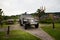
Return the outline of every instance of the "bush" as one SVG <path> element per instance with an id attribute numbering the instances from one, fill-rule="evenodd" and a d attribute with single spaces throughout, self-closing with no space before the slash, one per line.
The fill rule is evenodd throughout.
<path id="1" fill-rule="evenodd" d="M 48 24 L 52 23 L 52 21 L 49 17 L 48 19 L 44 19 L 43 21 L 43 19 L 38 22 L 40 23 L 47 23 Z"/>

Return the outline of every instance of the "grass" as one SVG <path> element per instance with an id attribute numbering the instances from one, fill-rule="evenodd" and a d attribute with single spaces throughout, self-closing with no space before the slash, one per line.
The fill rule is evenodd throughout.
<path id="1" fill-rule="evenodd" d="M 60 40 L 60 24 L 55 24 L 55 29 L 53 29 L 51 23 L 50 26 L 44 25 L 46 26 L 42 27 L 41 28 L 53 37 L 57 40 Z"/>
<path id="2" fill-rule="evenodd" d="M 40 38 L 38 38 L 26 32 L 18 30 L 14 30 L 10 31 L 10 33 L 8 37 L 8 39 L 5 32 L 0 32 L 0 40 L 40 40 Z"/>

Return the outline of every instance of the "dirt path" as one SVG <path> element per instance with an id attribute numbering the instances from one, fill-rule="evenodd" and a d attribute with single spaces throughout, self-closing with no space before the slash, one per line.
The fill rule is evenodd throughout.
<path id="1" fill-rule="evenodd" d="M 33 29 L 28 29 L 26 30 L 18 24 L 14 25 L 11 25 L 10 30 L 22 30 L 31 34 L 41 39 L 42 40 L 55 40 L 53 38 L 40 28 L 37 29 L 33 28 L 35 29 L 31 28 Z"/>
<path id="2" fill-rule="evenodd" d="M 27 32 L 43 40 L 55 40 L 53 38 L 41 29 L 38 28 L 38 29 L 26 30 L 26 32 Z"/>
<path id="3" fill-rule="evenodd" d="M 0 31 L 6 31 L 7 28 L 0 28 Z"/>

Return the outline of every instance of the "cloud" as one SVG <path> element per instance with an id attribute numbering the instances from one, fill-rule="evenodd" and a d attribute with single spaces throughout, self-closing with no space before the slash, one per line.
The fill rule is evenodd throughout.
<path id="1" fill-rule="evenodd" d="M 48 0 L 50 1 L 45 0 L 44 3 L 44 4 L 46 7 L 46 12 L 59 12 L 60 11 L 59 7 L 60 9 L 60 0 Z"/>
<path id="2" fill-rule="evenodd" d="M 14 15 L 24 13 L 25 11 L 29 12 L 27 13 L 36 12 L 37 9 L 41 7 L 39 6 L 45 6 L 46 8 L 46 12 L 51 12 L 60 11 L 60 0 L 48 0 L 50 1 L 46 0 L 0 0 L 0 8 L 2 8 L 4 12 L 5 15 Z"/>

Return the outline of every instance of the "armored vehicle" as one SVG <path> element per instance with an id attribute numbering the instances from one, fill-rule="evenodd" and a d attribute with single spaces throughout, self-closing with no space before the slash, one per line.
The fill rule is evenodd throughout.
<path id="1" fill-rule="evenodd" d="M 39 25 L 38 20 L 31 15 L 27 14 L 22 14 L 20 17 L 19 21 L 21 26 L 25 26 L 24 27 L 26 30 L 29 26 L 34 25 L 36 29 L 37 28 L 38 28 Z"/>

